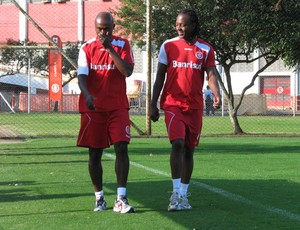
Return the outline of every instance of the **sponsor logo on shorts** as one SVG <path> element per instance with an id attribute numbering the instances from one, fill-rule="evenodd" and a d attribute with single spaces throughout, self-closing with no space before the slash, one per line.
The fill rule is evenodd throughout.
<path id="1" fill-rule="evenodd" d="M 126 137 L 129 138 L 130 138 L 130 126 L 128 126 L 130 125 L 126 126 L 125 130 L 126 134 Z"/>

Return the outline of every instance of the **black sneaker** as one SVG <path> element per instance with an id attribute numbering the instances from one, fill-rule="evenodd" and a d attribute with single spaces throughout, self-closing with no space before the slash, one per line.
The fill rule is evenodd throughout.
<path id="1" fill-rule="evenodd" d="M 103 196 L 101 196 L 99 200 L 96 201 L 96 205 L 94 209 L 94 211 L 102 211 L 106 210 L 106 201 L 105 201 Z"/>

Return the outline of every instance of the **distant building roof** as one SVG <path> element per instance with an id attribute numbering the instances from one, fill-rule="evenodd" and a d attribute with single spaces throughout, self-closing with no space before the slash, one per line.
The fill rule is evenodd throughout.
<path id="1" fill-rule="evenodd" d="M 1 77 L 0 78 L 0 83 L 2 83 L 19 86 L 28 87 L 29 83 L 32 88 L 33 88 L 45 90 L 48 90 L 48 80 L 49 79 L 35 76 L 30 76 L 30 78 L 29 79 L 28 75 L 20 74 L 15 74 L 13 75 L 9 75 Z M 0 76 L 5 73 L 0 71 Z"/>

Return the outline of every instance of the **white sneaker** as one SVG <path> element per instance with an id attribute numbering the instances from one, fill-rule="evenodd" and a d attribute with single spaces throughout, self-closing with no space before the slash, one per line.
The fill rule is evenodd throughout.
<path id="1" fill-rule="evenodd" d="M 180 210 L 187 210 L 192 209 L 192 207 L 188 202 L 188 198 L 186 197 L 190 196 L 189 192 L 187 195 L 183 195 L 179 198 L 181 198 L 180 204 L 179 202 L 179 206 Z"/>
<path id="2" fill-rule="evenodd" d="M 113 210 L 114 212 L 118 212 L 123 214 L 124 213 L 128 213 L 135 212 L 135 209 L 131 206 L 130 206 L 126 197 L 126 196 L 122 197 L 120 199 L 116 199 L 115 202 L 115 206 L 114 204 Z"/>
<path id="3" fill-rule="evenodd" d="M 177 192 L 173 192 L 169 200 L 170 200 L 169 206 L 168 207 L 168 211 L 170 211 L 181 210 L 179 206 L 179 205 L 181 201 L 180 196 Z"/>

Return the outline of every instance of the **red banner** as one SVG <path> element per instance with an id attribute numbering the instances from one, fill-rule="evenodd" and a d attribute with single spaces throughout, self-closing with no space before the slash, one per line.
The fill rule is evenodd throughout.
<path id="1" fill-rule="evenodd" d="M 56 101 L 60 101 L 62 97 L 62 55 L 60 51 L 55 49 L 53 49 L 48 50 L 48 56 L 49 76 L 49 101 L 51 100 Z M 60 38 L 55 35 L 50 38 L 61 48 L 62 47 L 62 43 Z M 49 43 L 50 47 L 53 44 Z"/>

